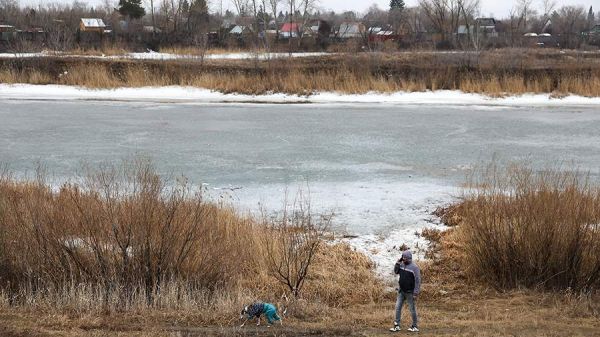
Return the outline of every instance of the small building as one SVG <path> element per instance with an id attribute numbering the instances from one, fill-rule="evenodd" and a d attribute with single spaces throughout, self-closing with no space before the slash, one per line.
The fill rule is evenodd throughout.
<path id="1" fill-rule="evenodd" d="M 523 34 L 523 43 L 525 46 L 543 48 L 555 47 L 559 47 L 559 42 L 555 37 L 548 33 L 543 33 L 539 34 L 531 32 Z"/>
<path id="2" fill-rule="evenodd" d="M 15 38 L 16 34 L 16 30 L 14 26 L 10 25 L 0 24 L 0 41 L 9 41 Z"/>
<path id="3" fill-rule="evenodd" d="M 160 28 L 149 25 L 145 25 L 144 27 L 143 25 L 142 31 L 145 33 L 154 33 L 158 34 L 162 33 L 162 30 Z"/>
<path id="4" fill-rule="evenodd" d="M 243 35 L 252 34 L 253 32 L 252 28 L 249 26 L 239 25 L 235 25 L 229 32 L 229 34 L 236 35 Z"/>
<path id="5" fill-rule="evenodd" d="M 279 38 L 282 39 L 295 38 L 300 37 L 300 34 L 302 30 L 302 25 L 298 23 L 290 22 L 286 22 L 288 23 L 284 23 L 279 31 Z"/>
<path id="6" fill-rule="evenodd" d="M 590 29 L 581 33 L 586 40 L 587 42 L 588 43 L 592 45 L 600 45 L 600 24 L 597 24 Z"/>
<path id="7" fill-rule="evenodd" d="M 391 26 L 387 25 L 382 27 L 381 26 L 373 27 L 368 28 L 368 34 L 369 42 L 379 42 L 392 41 L 397 39 L 397 35 L 394 31 Z"/>
<path id="8" fill-rule="evenodd" d="M 82 32 L 91 32 L 104 33 L 106 26 L 103 21 L 102 19 L 94 18 L 82 18 L 80 21 L 80 25 L 79 30 Z"/>
<path id="9" fill-rule="evenodd" d="M 314 20 L 309 23 L 305 29 L 305 34 L 308 30 L 311 33 L 309 34 L 316 37 L 319 39 L 324 39 L 329 38 L 332 32 L 331 26 L 328 21 L 318 19 L 320 20 Z"/>
<path id="10" fill-rule="evenodd" d="M 469 25 L 460 25 L 457 30 L 457 34 L 460 38 L 469 35 L 476 38 L 498 38 L 498 32 L 496 28 L 498 23 L 494 18 L 477 18 L 473 24 Z"/>
<path id="11" fill-rule="evenodd" d="M 365 27 L 362 23 L 354 22 L 343 22 L 339 27 L 336 36 L 340 39 L 344 39 L 359 38 L 363 37 L 366 31 Z"/>
<path id="12" fill-rule="evenodd" d="M 25 29 L 17 32 L 20 39 L 22 40 L 36 42 L 43 42 L 45 41 L 47 37 L 47 33 L 46 32 L 43 28 L 37 27 L 30 27 L 32 28 Z"/>
<path id="13" fill-rule="evenodd" d="M 249 26 L 241 25 L 236 25 L 228 32 L 228 36 L 225 41 L 229 46 L 245 47 L 247 42 L 253 39 L 254 33 L 253 29 Z"/>

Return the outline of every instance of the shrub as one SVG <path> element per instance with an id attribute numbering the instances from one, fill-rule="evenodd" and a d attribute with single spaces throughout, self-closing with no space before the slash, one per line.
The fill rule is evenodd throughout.
<path id="1" fill-rule="evenodd" d="M 213 323 L 228 317 L 222 313 L 252 300 L 275 301 L 285 294 L 302 288 L 301 299 L 338 306 L 359 302 L 379 295 L 372 290 L 382 291 L 381 281 L 375 277 L 367 258 L 342 244 L 331 244 L 322 234 L 321 220 L 306 209 L 290 209 L 287 217 L 266 217 L 259 219 L 239 215 L 231 205 L 209 202 L 184 178 L 170 180 L 159 176 L 149 160 L 138 158 L 119 165 L 109 165 L 99 168 L 85 168 L 85 174 L 74 182 L 65 184 L 57 190 L 44 182 L 42 172 L 35 181 L 16 180 L 0 168 L 0 305 L 15 305 L 87 312 L 156 309 L 199 309 L 204 320 Z M 288 290 L 272 272 L 273 264 L 283 259 L 293 271 L 287 275 L 295 285 Z M 297 261 L 301 268 L 294 269 Z"/>
<path id="2" fill-rule="evenodd" d="M 466 263 L 471 273 L 484 279 L 501 288 L 512 288 L 520 286 L 559 289 L 587 290 L 600 287 L 600 187 L 591 183 L 588 176 L 575 171 L 548 170 L 536 171 L 529 167 L 510 166 L 505 169 L 493 165 L 472 181 L 470 193 L 466 196 L 460 211 L 460 232 L 466 253 Z"/>

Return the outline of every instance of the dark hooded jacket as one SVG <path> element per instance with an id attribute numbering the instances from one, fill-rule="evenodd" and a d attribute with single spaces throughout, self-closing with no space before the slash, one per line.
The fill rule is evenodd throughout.
<path id="1" fill-rule="evenodd" d="M 412 293 L 416 295 L 420 292 L 421 279 L 420 270 L 418 266 L 412 261 L 412 254 L 409 250 L 402 252 L 402 261 L 397 262 L 394 267 L 394 273 L 399 275 L 399 288 L 401 292 L 408 293 Z"/>

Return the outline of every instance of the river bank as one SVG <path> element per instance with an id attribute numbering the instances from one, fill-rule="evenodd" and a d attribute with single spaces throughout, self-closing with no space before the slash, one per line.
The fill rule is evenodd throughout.
<path id="1" fill-rule="evenodd" d="M 554 50 L 547 51 L 510 49 L 497 51 L 440 53 L 422 52 L 335 54 L 299 54 L 295 55 L 261 53 L 211 54 L 205 57 L 150 53 L 119 56 L 75 55 L 30 55 L 8 54 L 0 58 L 0 83 L 52 84 L 72 85 L 98 89 L 128 87 L 147 87 L 182 86 L 208 89 L 223 93 L 234 93 L 250 95 L 276 94 L 310 95 L 322 92 L 334 92 L 348 94 L 411 92 L 423 92 L 445 90 L 479 94 L 491 97 L 500 97 L 528 94 L 547 94 L 557 97 L 572 95 L 591 97 L 600 97 L 600 53 Z"/>
<path id="2" fill-rule="evenodd" d="M 301 95 L 278 93 L 268 93 L 253 95 L 221 92 L 202 88 L 177 86 L 101 89 L 90 89 L 84 87 L 61 85 L 0 84 L 0 98 L 15 100 L 53 100 L 116 101 L 154 103 L 177 103 L 200 104 L 214 103 L 261 104 L 327 104 L 346 105 L 350 104 L 401 105 L 492 106 L 504 107 L 535 106 L 561 107 L 578 106 L 595 106 L 600 105 L 600 97 L 586 97 L 574 95 L 557 96 L 553 94 L 522 94 L 503 97 L 491 97 L 487 95 L 444 90 L 420 92 L 396 92 L 392 93 L 378 92 L 372 92 L 361 94 L 347 94 L 339 92 L 318 92 L 305 95 Z"/>

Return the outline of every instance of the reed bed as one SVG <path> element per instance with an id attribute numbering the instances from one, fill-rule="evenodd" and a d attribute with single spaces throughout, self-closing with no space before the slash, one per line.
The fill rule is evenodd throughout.
<path id="1" fill-rule="evenodd" d="M 595 58 L 578 56 L 546 54 L 539 52 L 524 53 L 510 50 L 504 52 L 511 57 L 500 58 L 501 52 L 480 55 L 464 54 L 443 54 L 377 53 L 354 56 L 350 55 L 337 55 L 311 59 L 285 60 L 185 61 L 181 60 L 161 61 L 131 61 L 121 60 L 103 61 L 50 59 L 38 60 L 5 61 L 0 68 L 0 83 L 59 84 L 98 88 L 161 86 L 187 86 L 211 89 L 227 93 L 259 94 L 280 93 L 307 95 L 324 91 L 357 94 L 372 92 L 392 93 L 400 91 L 457 90 L 494 96 L 520 95 L 530 93 L 548 93 L 557 97 L 570 94 L 592 97 L 600 97 L 600 62 Z"/>
<path id="2" fill-rule="evenodd" d="M 596 291 L 600 286 L 600 187 L 586 175 L 576 171 L 548 170 L 536 171 L 529 167 L 511 165 L 504 167 L 493 165 L 476 176 L 471 183 L 473 187 L 460 206 L 453 209 L 451 218 L 459 221 L 459 234 L 456 239 L 465 250 L 465 264 L 470 274 L 500 288 L 514 288 L 521 287 L 545 289 L 569 289 L 575 291 Z"/>
<path id="3" fill-rule="evenodd" d="M 42 176 L 32 181 L 17 180 L 6 174 L 0 175 L 0 307 L 12 306 L 82 313 L 155 310 L 192 310 L 209 323 L 223 322 L 244 304 L 256 299 L 279 302 L 282 295 L 292 296 L 270 271 L 264 243 L 283 234 L 266 225 L 266 219 L 241 215 L 228 205 L 209 202 L 183 178 L 170 180 L 159 176 L 148 160 L 137 159 L 119 164 L 85 170 L 86 175 L 55 190 L 45 183 Z M 299 299 L 323 306 L 344 306 L 378 300 L 383 292 L 383 283 L 373 275 L 370 260 L 345 245 L 329 243 L 319 246 Z M 269 218 L 271 224 L 281 220 Z"/>

